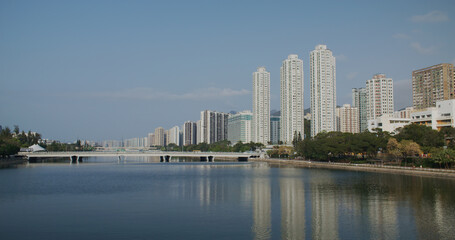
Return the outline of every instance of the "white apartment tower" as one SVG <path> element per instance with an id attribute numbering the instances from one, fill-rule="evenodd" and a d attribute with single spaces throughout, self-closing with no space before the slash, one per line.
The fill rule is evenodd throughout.
<path id="1" fill-rule="evenodd" d="M 394 110 L 393 87 L 393 80 L 390 78 L 386 78 L 385 74 L 375 74 L 372 79 L 366 81 L 366 85 L 367 107 L 367 119 L 372 120 L 385 114 L 393 114 Z"/>
<path id="2" fill-rule="evenodd" d="M 166 137 L 167 145 L 172 143 L 178 145 L 176 146 L 180 146 L 180 128 L 178 126 L 174 126 L 174 127 L 168 130 L 167 139 Z"/>
<path id="3" fill-rule="evenodd" d="M 266 67 L 259 67 L 256 72 L 253 73 L 253 106 L 252 129 L 252 142 L 263 143 L 265 146 L 270 140 L 270 73 L 266 71 Z"/>
<path id="4" fill-rule="evenodd" d="M 280 131 L 280 140 L 285 144 L 291 144 L 295 134 L 300 134 L 303 139 L 304 133 L 304 87 L 303 82 L 304 78 L 303 65 L 303 61 L 297 57 L 298 55 L 291 54 L 283 61 L 280 73 L 281 83 L 281 108 Z"/>
<path id="5" fill-rule="evenodd" d="M 312 118 L 311 123 L 311 136 L 314 137 L 319 133 L 324 131 L 328 132 L 336 130 L 336 119 L 335 115 L 336 107 L 336 60 L 332 53 L 327 47 L 326 45 L 317 45 L 314 50 L 310 53 L 310 73 L 311 107 L 311 114 Z"/>

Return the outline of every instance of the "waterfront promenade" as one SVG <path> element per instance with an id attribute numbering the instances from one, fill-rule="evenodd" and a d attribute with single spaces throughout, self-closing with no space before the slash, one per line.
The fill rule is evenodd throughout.
<path id="1" fill-rule="evenodd" d="M 446 177 L 455 178 L 455 170 L 441 169 L 430 168 L 410 167 L 393 166 L 377 164 L 364 164 L 346 163 L 324 162 L 319 162 L 303 160 L 274 159 L 272 158 L 265 159 L 263 158 L 254 158 L 249 161 L 266 162 L 273 164 L 296 166 L 304 167 L 317 168 L 324 168 L 337 169 L 357 171 L 379 172 L 412 175 L 438 177 Z"/>

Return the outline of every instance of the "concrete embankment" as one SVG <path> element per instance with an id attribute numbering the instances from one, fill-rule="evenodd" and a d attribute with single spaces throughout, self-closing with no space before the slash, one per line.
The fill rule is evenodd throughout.
<path id="1" fill-rule="evenodd" d="M 0 159 L 0 169 L 3 168 L 7 168 L 16 167 L 20 165 L 26 164 L 27 163 L 27 159 L 17 158 L 12 158 L 10 159 Z"/>
<path id="2" fill-rule="evenodd" d="M 444 177 L 455 178 L 455 170 L 435 169 L 429 168 L 407 167 L 392 166 L 375 164 L 364 164 L 342 163 L 337 163 L 319 162 L 300 160 L 267 159 L 253 158 L 248 161 L 267 162 L 272 164 L 281 165 L 287 165 L 303 167 L 314 168 L 337 169 L 347 170 L 354 171 L 361 171 L 378 172 L 410 175 L 417 176 Z"/>

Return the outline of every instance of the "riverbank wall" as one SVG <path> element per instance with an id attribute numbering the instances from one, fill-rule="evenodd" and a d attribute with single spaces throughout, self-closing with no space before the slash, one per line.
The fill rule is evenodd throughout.
<path id="1" fill-rule="evenodd" d="M 3 168 L 12 168 L 16 167 L 20 165 L 23 165 L 27 163 L 27 159 L 19 158 L 0 158 L 0 169 Z"/>
<path id="2" fill-rule="evenodd" d="M 402 174 L 418 176 L 440 177 L 451 178 L 455 178 L 455 170 L 437 169 L 428 168 L 412 167 L 408 167 L 392 166 L 376 164 L 363 164 L 345 163 L 323 162 L 318 162 L 302 160 L 273 159 L 271 158 L 267 159 L 261 158 L 252 158 L 248 161 L 261 162 L 267 162 L 272 164 L 283 165 L 297 166 L 302 167 L 314 168 L 337 169 L 355 171 L 360 171 L 377 172 L 398 174 Z"/>

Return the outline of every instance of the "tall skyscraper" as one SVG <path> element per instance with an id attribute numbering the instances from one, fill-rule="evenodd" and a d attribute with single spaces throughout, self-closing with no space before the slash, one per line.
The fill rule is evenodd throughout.
<path id="1" fill-rule="evenodd" d="M 367 125 L 368 121 L 367 116 L 367 101 L 366 92 L 365 88 L 353 88 L 352 91 L 352 107 L 354 107 L 358 109 L 359 121 L 359 128 L 360 132 L 363 132 L 368 129 Z"/>
<path id="2" fill-rule="evenodd" d="M 235 114 L 231 114 L 228 119 L 228 140 L 232 143 L 230 144 L 235 144 L 240 141 L 244 143 L 248 143 L 252 141 L 251 125 L 252 119 L 252 115 L 251 111 L 243 111 Z"/>
<path id="3" fill-rule="evenodd" d="M 253 107 L 252 130 L 252 141 L 255 142 L 262 143 L 266 145 L 270 139 L 270 77 L 270 73 L 266 71 L 265 67 L 259 67 L 256 72 L 253 73 Z"/>
<path id="4" fill-rule="evenodd" d="M 285 144 L 291 144 L 296 134 L 300 134 L 303 139 L 304 133 L 304 87 L 303 82 L 304 78 L 303 65 L 303 61 L 297 57 L 298 55 L 291 54 L 283 61 L 280 73 L 281 83 L 281 108 L 280 131 L 280 139 Z"/>
<path id="5" fill-rule="evenodd" d="M 412 74 L 413 100 L 413 106 L 415 109 L 419 109 L 436 106 L 436 101 L 439 101 L 453 99 L 455 98 L 455 81 L 454 64 L 443 63 L 433 66 L 413 71 Z"/>
<path id="6" fill-rule="evenodd" d="M 319 133 L 324 131 L 328 132 L 336 130 L 336 120 L 335 116 L 336 104 L 336 60 L 332 53 L 327 47 L 326 45 L 317 45 L 314 50 L 310 53 L 310 77 L 311 99 L 311 114 L 312 118 L 311 123 L 311 136 L 314 137 Z"/>
<path id="7" fill-rule="evenodd" d="M 375 74 L 372 79 L 366 81 L 367 111 L 367 119 L 372 120 L 385 114 L 393 114 L 394 110 L 393 85 L 393 80 L 390 78 L 386 78 L 386 74 Z"/>
<path id="8" fill-rule="evenodd" d="M 206 110 L 201 112 L 201 141 L 209 144 L 224 140 L 226 140 L 228 136 L 228 118 L 229 114 L 220 112 Z"/>

